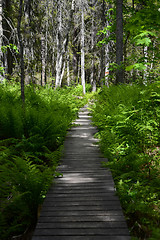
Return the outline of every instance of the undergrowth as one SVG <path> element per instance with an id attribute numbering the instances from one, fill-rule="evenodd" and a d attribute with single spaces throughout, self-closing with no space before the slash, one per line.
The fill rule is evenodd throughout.
<path id="1" fill-rule="evenodd" d="M 81 107 L 88 101 L 87 96 L 82 98 L 82 87 L 53 90 L 52 88 L 47 87 L 45 88 L 33 86 L 29 86 L 25 88 L 25 95 L 26 99 L 24 108 L 22 105 L 20 95 L 20 86 L 17 84 L 9 84 L 7 85 L 0 85 L 0 173 L 0 240 L 14 239 L 15 236 L 22 235 L 35 225 L 37 220 L 38 210 L 44 199 L 48 189 L 53 181 L 54 177 L 60 174 L 56 170 L 57 165 L 62 153 L 63 143 L 67 130 L 71 126 L 72 120 L 76 118 L 79 107 Z"/>
<path id="2" fill-rule="evenodd" d="M 94 124 L 98 126 L 99 131 L 98 136 L 100 139 L 100 146 L 105 155 L 109 160 L 107 165 L 111 168 L 118 194 L 128 222 L 131 231 L 131 235 L 135 237 L 134 239 L 160 239 L 160 164 L 160 110 L 159 106 L 160 102 L 160 83 L 155 83 L 147 86 L 129 85 L 112 86 L 109 88 L 104 88 L 99 94 L 92 108 Z"/>

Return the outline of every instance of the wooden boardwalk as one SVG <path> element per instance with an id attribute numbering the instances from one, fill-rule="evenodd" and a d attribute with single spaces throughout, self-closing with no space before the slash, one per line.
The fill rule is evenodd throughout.
<path id="1" fill-rule="evenodd" d="M 110 170 L 101 167 L 101 161 L 108 161 L 101 156 L 101 155 L 97 145 L 95 144 L 97 140 L 93 138 L 94 133 L 96 133 L 96 128 L 91 125 L 91 121 L 86 107 L 83 107 L 79 113 L 79 119 L 75 120 L 78 126 L 74 127 L 69 131 L 64 144 L 65 149 L 63 159 L 58 171 L 63 172 L 63 177 L 57 178 L 56 182 L 49 191 L 43 205 L 41 214 L 35 231 L 32 240 L 130 240 L 129 232 L 124 218 L 119 200 L 115 192 L 114 184 Z"/>

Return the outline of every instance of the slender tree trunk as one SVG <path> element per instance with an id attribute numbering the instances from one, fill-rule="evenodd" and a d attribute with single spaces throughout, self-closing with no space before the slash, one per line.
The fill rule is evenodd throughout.
<path id="1" fill-rule="evenodd" d="M 62 74 L 61 76 L 63 69 L 63 56 L 67 49 L 68 41 L 68 39 L 66 38 L 64 39 L 63 44 L 63 45 L 60 44 L 60 40 L 58 36 L 57 42 L 57 46 L 59 46 L 59 48 L 57 48 L 57 54 L 56 69 L 56 75 L 55 90 L 56 88 L 61 86 L 61 78 Z"/>
<path id="2" fill-rule="evenodd" d="M 73 37 L 72 43 L 72 47 L 73 57 L 72 61 L 73 75 L 73 82 L 76 83 L 77 81 L 78 69 L 79 55 L 77 54 L 79 46 L 76 45 L 78 45 L 77 40 L 77 33 L 75 29 L 73 29 L 72 39 Z"/>
<path id="3" fill-rule="evenodd" d="M 62 70 L 60 78 L 60 87 L 62 84 L 62 82 L 65 70 L 66 66 L 66 61 L 64 61 Z"/>
<path id="4" fill-rule="evenodd" d="M 109 41 L 105 46 L 105 84 L 108 88 L 109 86 L 109 67 L 111 60 L 110 58 L 111 44 Z M 106 34 L 106 38 L 109 38 L 110 34 L 110 33 L 109 29 Z M 110 10 L 111 9 L 111 5 L 109 4 L 107 8 L 107 10 Z M 107 26 L 111 25 L 110 24 L 109 20 L 107 20 L 106 23 Z"/>
<path id="5" fill-rule="evenodd" d="M 0 66 L 3 67 L 3 63 L 2 59 L 3 55 L 2 50 L 3 34 L 2 18 L 2 0 L 0 0 Z M 0 82 L 2 79 L 2 75 L 0 72 Z"/>
<path id="6" fill-rule="evenodd" d="M 46 72 L 45 65 L 46 65 L 45 58 L 45 39 L 42 35 L 41 40 L 41 86 L 44 86 L 45 84 L 45 70 Z"/>
<path id="7" fill-rule="evenodd" d="M 3 29 L 5 29 L 4 33 L 3 31 L 4 39 L 4 45 L 7 45 L 11 43 L 13 44 L 13 42 L 12 35 L 14 31 L 14 27 L 12 25 L 12 16 L 11 18 L 12 11 L 11 4 L 11 0 L 6 0 L 4 1 L 5 7 L 5 12 L 3 13 L 5 17 L 3 20 Z M 9 81 L 13 71 L 13 56 L 11 51 L 8 47 L 7 50 L 5 54 L 6 55 L 5 58 L 4 63 L 6 76 L 5 76 Z M 3 3 L 3 0 L 2 1 Z"/>
<path id="8" fill-rule="evenodd" d="M 17 28 L 19 42 L 20 48 L 20 61 L 21 77 L 21 97 L 24 104 L 25 101 L 24 86 L 25 73 L 24 68 L 24 50 L 22 37 L 21 32 L 21 23 L 23 11 L 23 0 L 20 0 L 19 9 L 18 23 Z"/>
<path id="9" fill-rule="evenodd" d="M 70 59 L 69 54 L 68 52 L 67 59 L 67 86 L 70 86 Z"/>
<path id="10" fill-rule="evenodd" d="M 144 60 L 145 64 L 146 70 L 143 70 L 143 78 L 146 82 L 147 79 L 148 71 L 148 64 L 147 66 L 148 59 L 147 61 L 148 57 L 148 48 L 146 45 L 143 49 Z"/>
<path id="11" fill-rule="evenodd" d="M 57 51 L 56 68 L 56 75 L 55 88 L 56 90 L 56 88 L 61 86 L 61 77 L 63 62 L 63 53 L 67 39 L 65 37 L 65 40 L 63 42 L 63 47 L 62 44 L 62 2 L 60 1 L 58 8 L 58 12 L 57 14 L 58 20 L 58 24 L 57 41 Z"/>
<path id="12" fill-rule="evenodd" d="M 127 46 L 130 33 L 129 31 L 126 36 L 126 40 L 125 38 L 123 49 L 124 49 L 123 52 L 124 58 L 123 56 L 124 62 L 124 68 L 127 61 Z M 124 82 L 128 83 L 127 82 L 129 83 L 129 79 L 130 80 L 127 76 L 125 71 L 123 77 L 124 78 Z"/>
<path id="13" fill-rule="evenodd" d="M 95 92 L 96 92 L 96 85 L 95 70 L 95 55 L 94 51 L 95 41 L 95 31 L 94 16 L 95 18 L 94 9 L 92 12 L 92 27 L 91 32 L 92 30 L 91 35 L 91 45 L 92 57 L 91 72 L 91 79 L 92 91 Z M 94 7 L 94 0 L 92 0 L 92 7 Z"/>
<path id="14" fill-rule="evenodd" d="M 122 63 L 123 65 L 123 0 L 116 0 L 116 62 L 119 67 L 116 72 L 116 84 L 125 82 L 124 81 L 124 76 L 123 78 L 124 73 Z"/>
<path id="15" fill-rule="evenodd" d="M 81 80 L 83 88 L 83 94 L 87 93 L 86 92 L 85 87 L 85 42 L 84 38 L 85 32 L 84 17 L 84 4 L 83 0 L 81 0 Z"/>
<path id="16" fill-rule="evenodd" d="M 105 78 L 105 47 L 102 47 L 101 49 L 101 53 L 100 57 L 101 55 L 100 62 L 100 85 L 103 86 L 103 81 Z M 102 14 L 101 12 L 102 16 L 101 14 L 102 18 L 101 16 L 102 26 L 102 30 L 105 26 L 105 6 L 106 8 L 105 0 L 103 0 L 102 5 Z"/>

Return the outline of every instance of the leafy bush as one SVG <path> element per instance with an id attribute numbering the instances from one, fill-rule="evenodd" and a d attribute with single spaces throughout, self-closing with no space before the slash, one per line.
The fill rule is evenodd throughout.
<path id="1" fill-rule="evenodd" d="M 160 87 L 158 82 L 147 86 L 128 85 L 112 86 L 101 91 L 93 108 L 93 118 L 95 123 L 99 129 L 98 135 L 100 139 L 100 145 L 105 155 L 109 160 L 107 166 L 110 166 L 114 177 L 118 193 L 133 235 L 135 235 L 139 238 L 145 239 L 151 235 L 153 227 L 158 229 L 160 219 L 159 215 L 160 199 L 160 181 L 159 160 L 160 127 L 160 112 L 159 108 L 160 96 Z"/>

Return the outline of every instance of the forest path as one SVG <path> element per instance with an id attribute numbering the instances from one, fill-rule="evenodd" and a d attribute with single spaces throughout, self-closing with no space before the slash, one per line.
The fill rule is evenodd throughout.
<path id="1" fill-rule="evenodd" d="M 56 183 L 50 189 L 44 202 L 39 220 L 36 227 L 32 240 L 130 240 L 129 232 L 122 211 L 120 203 L 115 191 L 114 182 L 110 170 L 102 168 L 101 161 L 108 161 L 102 157 L 98 147 L 96 144 L 97 140 L 92 136 L 97 132 L 96 127 L 91 126 L 91 120 L 86 106 L 80 109 L 79 113 L 79 117 L 75 122 L 79 126 L 72 127 L 68 133 L 64 145 L 64 156 L 58 170 L 63 173 L 63 177 L 56 179 Z"/>

